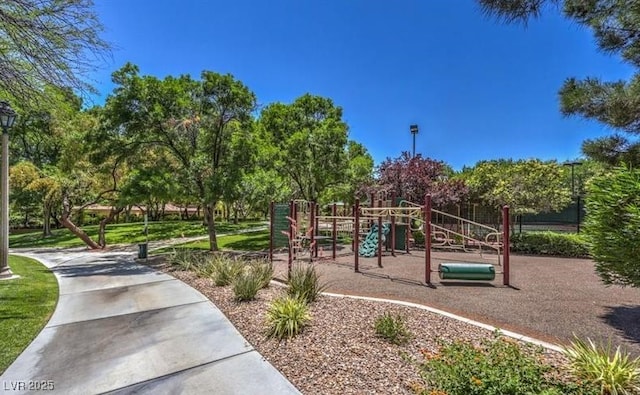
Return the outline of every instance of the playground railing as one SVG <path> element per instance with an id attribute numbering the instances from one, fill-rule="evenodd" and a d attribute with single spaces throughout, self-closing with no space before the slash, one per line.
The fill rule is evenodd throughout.
<path id="1" fill-rule="evenodd" d="M 502 239 L 502 233 L 496 228 L 437 210 L 432 209 L 432 212 L 444 218 L 457 222 L 457 229 L 453 229 L 440 224 L 431 223 L 433 241 L 432 244 L 434 247 L 458 249 L 465 251 L 472 249 L 478 249 L 482 257 L 484 247 L 496 251 L 498 258 L 498 265 L 501 265 Z"/>

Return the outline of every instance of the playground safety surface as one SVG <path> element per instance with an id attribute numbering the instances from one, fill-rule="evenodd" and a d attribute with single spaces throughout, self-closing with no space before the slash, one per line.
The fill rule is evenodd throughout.
<path id="1" fill-rule="evenodd" d="M 511 255 L 510 286 L 503 286 L 500 273 L 493 282 L 468 282 L 440 281 L 437 273 L 432 273 L 432 285 L 425 284 L 424 251 L 412 251 L 411 254 L 399 253 L 394 257 L 387 252 L 382 261 L 383 268 L 378 268 L 378 258 L 359 258 L 360 273 L 354 273 L 353 254 L 337 257 L 336 262 L 326 258 L 314 260 L 322 279 L 329 283 L 328 292 L 401 300 L 426 305 L 484 323 L 553 343 L 567 344 L 574 335 L 599 341 L 611 340 L 614 345 L 620 344 L 635 355 L 640 356 L 640 289 L 605 286 L 596 274 L 593 261 L 585 259 Z M 472 253 L 432 251 L 432 269 L 436 269 L 440 262 L 470 262 L 497 263 L 496 255 Z M 287 254 L 275 254 L 274 261 L 277 278 L 286 279 Z"/>

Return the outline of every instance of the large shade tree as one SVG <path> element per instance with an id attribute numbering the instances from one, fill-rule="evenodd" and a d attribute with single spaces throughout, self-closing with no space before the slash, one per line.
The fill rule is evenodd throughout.
<path id="1" fill-rule="evenodd" d="M 274 103 L 264 108 L 260 116 L 259 125 L 266 149 L 265 155 L 269 157 L 274 169 L 291 180 L 295 196 L 311 201 L 318 201 L 328 190 L 352 181 L 354 177 L 367 172 L 360 169 L 367 163 L 353 164 L 356 157 L 363 158 L 362 162 L 367 162 L 366 156 L 368 155 L 361 145 L 358 151 L 354 145 L 351 152 L 348 136 L 348 127 L 342 118 L 342 108 L 334 104 L 331 99 L 313 95 L 305 94 L 290 104 Z"/>
<path id="2" fill-rule="evenodd" d="M 498 160 L 480 161 L 473 168 L 464 168 L 461 176 L 469 186 L 471 199 L 483 204 L 498 209 L 504 205 L 509 205 L 513 214 L 534 214 L 559 210 L 565 207 L 570 202 L 571 194 L 566 182 L 565 169 L 559 164 L 554 161 L 544 162 L 538 159 L 520 160 Z"/>
<path id="3" fill-rule="evenodd" d="M 0 4 L 0 93 L 7 98 L 24 105 L 29 104 L 37 105 L 39 99 L 50 97 L 44 87 L 51 86 L 71 89 L 79 93 L 91 92 L 92 88 L 87 77 L 102 61 L 109 53 L 110 45 L 100 37 L 103 28 L 94 10 L 92 0 L 3 0 Z"/>
<path id="4" fill-rule="evenodd" d="M 141 76 L 137 66 L 128 64 L 113 74 L 113 81 L 117 85 L 105 104 L 105 126 L 102 132 L 106 147 L 116 147 L 130 151 L 132 155 L 144 155 L 147 150 L 161 148 L 169 152 L 181 170 L 182 181 L 190 186 L 189 190 L 203 207 L 208 230 L 211 250 L 218 250 L 215 229 L 215 208 L 227 189 L 233 188 L 253 159 L 252 130 L 252 113 L 256 105 L 255 95 L 240 81 L 229 75 L 224 75 L 209 71 L 203 71 L 198 81 L 187 75 L 177 77 L 169 76 L 163 79 L 152 76 Z"/>

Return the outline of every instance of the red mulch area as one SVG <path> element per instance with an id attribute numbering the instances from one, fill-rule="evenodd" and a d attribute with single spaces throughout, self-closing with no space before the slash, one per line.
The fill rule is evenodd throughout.
<path id="1" fill-rule="evenodd" d="M 501 273 L 491 282 L 441 282 L 437 273 L 432 273 L 432 285 L 426 285 L 424 251 L 412 251 L 411 254 L 399 253 L 394 257 L 387 251 L 382 258 L 383 268 L 378 268 L 378 258 L 360 258 L 360 273 L 354 273 L 354 254 L 344 254 L 333 261 L 325 258 L 316 260 L 324 281 L 330 282 L 329 292 L 394 299 L 423 304 L 495 326 L 554 343 L 566 344 L 574 333 L 580 337 L 588 337 L 600 341 L 611 339 L 614 345 L 621 344 L 635 355 L 640 355 L 640 289 L 604 286 L 596 274 L 592 260 L 511 255 L 510 287 L 503 286 Z M 446 261 L 497 263 L 497 255 L 486 254 L 482 257 L 476 253 L 433 251 L 432 256 L 432 270 L 437 270 L 438 264 Z M 286 278 L 287 255 L 279 254 L 274 257 L 277 277 Z"/>

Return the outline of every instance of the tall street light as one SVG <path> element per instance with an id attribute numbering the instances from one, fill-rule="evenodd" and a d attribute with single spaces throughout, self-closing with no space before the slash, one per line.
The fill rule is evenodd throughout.
<path id="1" fill-rule="evenodd" d="M 571 186 L 572 200 L 575 199 L 577 203 L 576 208 L 576 225 L 577 233 L 581 232 L 580 231 L 580 202 L 581 198 L 580 193 L 576 194 L 575 188 L 574 175 L 574 167 L 577 166 L 582 165 L 582 162 L 576 161 L 571 162 L 567 162 L 562 165 L 571 167 Z"/>
<path id="2" fill-rule="evenodd" d="M 410 131 L 413 137 L 413 143 L 412 158 L 415 157 L 415 143 L 416 135 L 418 132 L 418 126 L 417 124 L 414 124 L 410 125 Z"/>
<path id="3" fill-rule="evenodd" d="M 12 276 L 8 263 L 8 259 L 9 249 L 8 244 L 9 222 L 9 163 L 8 159 L 9 151 L 9 139 L 8 132 L 15 122 L 16 117 L 16 113 L 6 101 L 0 101 L 0 127 L 2 127 L 2 147 L 0 169 L 0 207 L 1 213 L 0 220 L 0 278 L 8 278 Z"/>

